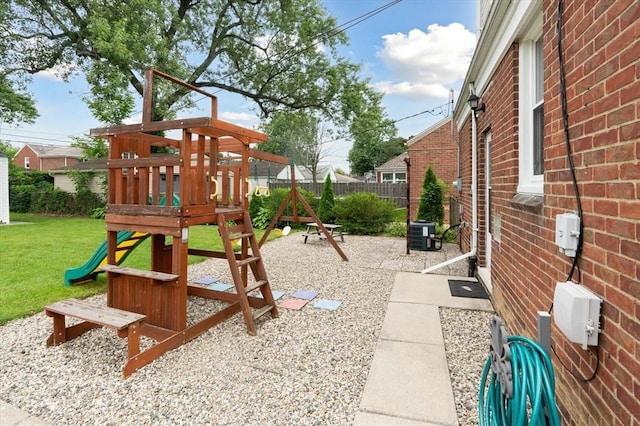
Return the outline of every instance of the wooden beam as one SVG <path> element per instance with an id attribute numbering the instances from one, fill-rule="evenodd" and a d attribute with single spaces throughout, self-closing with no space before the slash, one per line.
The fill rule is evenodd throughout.
<path id="1" fill-rule="evenodd" d="M 96 128 L 90 130 L 90 136 L 99 137 L 123 134 L 132 133 L 153 132 L 188 128 L 195 127 L 207 127 L 212 125 L 212 119 L 209 117 L 200 117 L 196 118 L 192 118 L 144 123 Z"/>
<path id="2" fill-rule="evenodd" d="M 263 160 L 281 164 L 289 165 L 291 160 L 287 157 L 279 155 L 261 151 L 249 148 L 249 157 Z"/>
<path id="3" fill-rule="evenodd" d="M 244 144 L 264 142 L 268 141 L 268 136 L 264 133 L 238 126 L 228 122 L 212 118 L 208 126 L 193 126 L 192 132 L 198 134 L 202 134 L 213 137 L 231 136 L 241 140 Z"/>

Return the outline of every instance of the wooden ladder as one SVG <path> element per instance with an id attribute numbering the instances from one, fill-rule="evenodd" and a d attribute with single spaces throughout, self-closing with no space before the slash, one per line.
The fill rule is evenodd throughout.
<path id="1" fill-rule="evenodd" d="M 238 298 L 249 334 L 255 336 L 257 332 L 255 320 L 270 312 L 273 319 L 278 317 L 278 312 L 264 265 L 248 211 L 244 210 L 218 213 L 218 227 L 234 282 Z M 232 243 L 238 239 L 241 243 L 241 253 L 235 254 Z M 251 269 L 255 282 L 249 283 L 247 266 Z M 258 289 L 262 296 L 262 300 L 249 294 Z M 254 306 L 260 306 L 253 311 Z"/>

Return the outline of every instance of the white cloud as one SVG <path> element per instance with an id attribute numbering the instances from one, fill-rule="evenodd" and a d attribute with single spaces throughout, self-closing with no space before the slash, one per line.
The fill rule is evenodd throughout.
<path id="1" fill-rule="evenodd" d="M 122 120 L 122 124 L 127 125 L 133 124 L 137 124 L 142 123 L 142 113 L 140 113 L 133 116 L 126 118 Z"/>
<path id="2" fill-rule="evenodd" d="M 250 123 L 260 120 L 257 116 L 252 114 L 240 112 L 241 113 L 235 112 L 223 112 L 218 115 L 221 120 L 232 122 L 237 122 Z"/>
<path id="3" fill-rule="evenodd" d="M 35 74 L 55 81 L 67 81 L 69 77 L 73 75 L 76 71 L 77 67 L 75 64 L 69 63 L 63 63 L 55 66 L 46 70 L 37 73 Z"/>
<path id="4" fill-rule="evenodd" d="M 452 84 L 464 78 L 474 50 L 476 39 L 475 35 L 461 24 L 453 23 L 446 26 L 435 24 L 429 25 L 426 33 L 418 29 L 411 29 L 408 34 L 398 33 L 383 36 L 384 45 L 377 55 L 392 73 L 394 81 L 383 81 L 375 84 L 376 88 L 387 94 L 394 94 L 408 96 L 424 96 L 447 97 Z"/>
<path id="5" fill-rule="evenodd" d="M 374 84 L 373 87 L 378 91 L 388 95 L 398 95 L 407 97 L 418 98 L 428 97 L 445 98 L 449 96 L 449 90 L 445 85 L 439 84 L 433 84 L 413 83 L 406 81 L 395 83 L 388 81 L 382 81 Z"/>

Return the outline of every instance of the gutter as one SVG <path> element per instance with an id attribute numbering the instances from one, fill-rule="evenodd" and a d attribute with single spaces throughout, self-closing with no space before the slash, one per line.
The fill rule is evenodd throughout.
<path id="1" fill-rule="evenodd" d="M 472 206 L 472 230 L 470 251 L 454 258 L 432 266 L 421 271 L 422 275 L 449 265 L 463 259 L 475 257 L 477 253 L 478 231 L 478 205 L 477 182 L 477 176 L 478 172 L 477 167 L 477 124 L 475 111 L 471 111 L 472 121 L 472 177 L 471 184 Z M 473 93 L 473 82 L 469 86 L 469 90 Z"/>

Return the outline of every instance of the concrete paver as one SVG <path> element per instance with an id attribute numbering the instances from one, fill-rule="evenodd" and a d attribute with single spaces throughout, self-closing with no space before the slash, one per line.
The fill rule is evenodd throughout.
<path id="1" fill-rule="evenodd" d="M 457 425 L 458 421 L 447 362 L 439 315 L 439 307 L 494 311 L 490 300 L 452 297 L 448 285 L 448 279 L 476 281 L 472 278 L 441 275 L 422 274 L 413 272 L 397 272 L 382 328 L 354 425 Z"/>
<path id="2" fill-rule="evenodd" d="M 3 426 L 45 426 L 48 424 L 26 412 L 19 409 L 0 400 L 0 424 Z"/>

